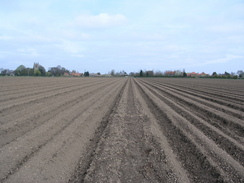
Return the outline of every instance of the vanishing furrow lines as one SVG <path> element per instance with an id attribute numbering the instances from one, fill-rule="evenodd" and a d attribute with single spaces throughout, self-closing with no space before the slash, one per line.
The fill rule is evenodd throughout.
<path id="1" fill-rule="evenodd" d="M 201 180 L 203 182 L 213 182 L 223 180 L 227 181 L 231 180 L 235 182 L 242 182 L 244 177 L 243 175 L 244 169 L 242 165 L 241 165 L 224 151 L 217 146 L 215 142 L 214 142 L 204 135 L 204 133 L 193 125 L 187 120 L 179 114 L 172 108 L 159 98 L 146 87 L 138 83 L 138 85 L 148 104 L 152 108 L 152 112 L 157 116 L 155 117 L 162 119 L 160 124 L 164 133 L 165 133 L 170 142 L 170 143 L 177 155 L 181 160 L 185 168 L 189 171 L 192 176 L 193 180 L 197 182 Z M 193 178 L 195 176 L 196 180 Z"/>
<path id="2" fill-rule="evenodd" d="M 222 95 L 224 93 L 218 94 L 220 93 L 210 93 L 206 87 L 204 90 L 199 88 L 199 86 L 196 87 L 197 89 L 193 88 L 195 87 L 185 85 L 184 86 L 180 85 L 170 84 L 166 84 L 159 81 L 154 81 L 153 79 L 153 82 L 158 84 L 164 86 L 180 91 L 188 93 L 202 98 L 216 102 L 220 104 L 224 104 L 234 108 L 241 109 L 243 112 L 244 110 L 243 105 L 244 99 L 241 101 L 237 100 L 239 101 L 235 100 L 241 98 L 239 96 L 232 98 L 234 97 L 230 97 L 230 94 L 228 94 Z M 216 91 L 219 92 L 219 90 Z M 240 91 L 239 93 L 241 93 Z"/>
<path id="3" fill-rule="evenodd" d="M 117 110 L 116 110 L 119 104 L 122 99 L 126 87 L 128 83 L 128 80 L 125 80 L 121 86 L 120 89 L 115 92 L 116 96 L 111 106 L 104 116 L 100 126 L 96 129 L 96 132 L 89 145 L 88 145 L 86 157 L 81 157 L 75 171 L 73 175 L 69 180 L 70 183 L 76 183 L 85 182 L 85 180 L 89 173 L 98 154 L 98 149 L 103 148 L 104 148 L 104 146 L 100 147 L 101 144 L 100 144 L 110 125 L 111 117 L 112 119 L 117 112 Z"/>
<path id="4" fill-rule="evenodd" d="M 28 105 L 21 105 L 13 107 L 11 110 L 7 110 L 1 111 L 1 115 L 0 124 L 8 123 L 12 119 L 17 119 L 17 121 L 23 121 L 30 117 L 30 115 L 25 116 L 27 115 L 24 114 L 30 113 L 32 118 L 32 116 L 40 114 L 41 115 L 45 115 L 44 111 L 49 110 L 47 111 L 51 111 L 60 105 L 65 105 L 73 98 L 78 97 L 85 96 L 90 93 L 90 88 L 96 86 L 97 88 L 98 89 L 105 87 L 103 83 L 97 83 L 99 84 L 94 83 L 96 84 L 82 85 L 81 86 L 77 83 L 78 87 L 71 88 L 70 90 L 60 93 L 60 91 L 53 95 L 55 96 L 50 96 L 48 97 L 44 95 L 44 97 L 40 99 L 32 101 L 29 102 Z M 112 84 L 112 83 L 117 81 L 111 81 L 111 83 L 107 83 L 106 85 Z M 91 91 L 95 93 L 95 90 Z M 71 95 L 71 99 L 69 98 Z"/>
<path id="5" fill-rule="evenodd" d="M 106 103 L 106 101 L 111 100 L 111 96 L 121 87 L 121 83 L 116 83 L 99 92 L 93 94 L 94 96 L 82 101 L 82 106 L 81 103 L 65 110 L 62 114 L 50 119 L 49 121 L 31 131 L 14 142 L 2 148 L 0 157 L 2 157 L 0 165 L 3 164 L 11 166 L 0 177 L 8 182 L 18 179 L 19 174 L 22 174 L 26 171 L 43 171 L 39 172 L 41 177 L 44 181 L 43 172 L 49 166 L 53 166 L 52 164 L 56 162 L 56 164 L 63 163 L 63 167 L 56 166 L 56 171 L 65 176 L 67 169 L 72 165 L 74 169 L 75 163 L 80 157 L 79 153 L 81 153 L 78 149 L 81 145 L 84 149 L 85 142 L 89 142 L 90 136 L 83 136 L 83 134 L 90 133 L 94 133 L 93 129 L 87 131 L 87 129 L 95 126 L 93 118 L 95 118 L 94 112 L 102 115 L 107 109 L 106 107 L 102 108 L 102 104 Z M 45 175 L 45 176 L 49 175 L 52 177 L 56 175 L 54 173 L 50 175 L 50 173 L 55 170 L 49 168 Z M 16 156 L 20 158 L 14 161 L 10 158 Z M 61 159 L 66 154 L 65 159 L 68 161 L 57 161 Z M 61 175 L 56 174 L 57 178 L 61 181 L 60 177 Z M 99 119 L 96 120 L 96 125 L 99 125 Z M 17 147 L 17 149 L 11 149 L 8 147 Z M 58 171 L 57 168 L 62 169 L 64 172 Z M 22 176 L 20 177 L 23 179 L 26 177 Z M 53 178 L 56 182 L 58 179 Z M 30 177 L 27 178 L 31 181 Z M 90 119 L 92 123 L 89 123 Z M 68 170 L 72 172 L 72 169 Z"/>
<path id="6" fill-rule="evenodd" d="M 217 128 L 211 125 L 206 121 L 202 119 L 193 113 L 193 111 L 191 110 L 186 109 L 185 106 L 182 106 L 172 100 L 165 97 L 157 90 L 152 90 L 146 86 L 144 87 L 146 87 L 156 96 L 166 103 L 169 106 L 173 109 L 179 114 L 198 128 L 208 137 L 212 139 L 214 141 L 224 150 L 229 154 L 236 160 L 239 161 L 244 167 L 244 162 L 242 162 L 242 160 L 244 156 L 244 147 L 240 141 L 237 141 L 231 137 L 232 136 L 227 135 Z"/>
<path id="7" fill-rule="evenodd" d="M 60 78 L 44 78 L 30 77 L 20 78 L 17 77 L 13 78 L 8 78 L 8 83 L 2 83 L 2 86 L 0 90 L 2 95 L 2 93 L 12 94 L 16 94 L 20 92 L 28 91 L 32 90 L 35 91 L 39 89 L 39 90 L 43 88 L 47 88 L 54 85 L 58 87 L 59 86 L 65 86 L 65 82 L 67 84 L 65 80 L 60 80 Z M 11 85 L 8 85 L 10 81 L 16 82 Z M 24 83 L 19 82 L 19 79 L 23 79 Z M 5 87 L 6 89 L 6 90 L 4 89 Z M 72 83 L 74 83 L 73 81 Z"/>
<path id="8" fill-rule="evenodd" d="M 98 85 L 86 88 L 85 87 L 81 93 L 78 89 L 76 93 L 68 93 L 68 95 L 64 98 L 65 97 L 60 98 L 56 97 L 53 100 L 55 101 L 49 100 L 53 103 L 51 104 L 47 100 L 44 104 L 43 110 L 39 110 L 38 113 L 31 116 L 29 115 L 18 118 L 8 123 L 1 126 L 0 135 L 1 139 L 0 140 L 0 147 L 7 144 L 31 130 L 46 122 L 50 119 L 58 115 L 68 108 L 73 107 L 79 105 L 84 100 L 86 100 L 94 96 L 95 93 L 99 93 L 103 91 L 107 91 L 107 87 L 111 85 L 113 83 L 107 83 L 107 85 L 101 84 L 103 85 Z M 33 114 L 30 111 L 34 109 L 30 109 L 29 114 Z M 90 90 L 93 89 L 92 91 Z"/>
<path id="9" fill-rule="evenodd" d="M 207 121 L 227 134 L 238 140 L 243 141 L 244 129 L 244 125 L 243 120 L 239 119 L 234 116 L 231 116 L 227 114 L 217 110 L 214 108 L 210 108 L 207 106 L 197 102 L 193 100 L 188 97 L 183 97 L 183 96 L 176 93 L 170 92 L 164 89 L 159 88 L 156 86 L 148 84 L 149 85 L 154 88 L 155 88 L 172 100 L 176 102 L 186 108 L 190 108 L 187 110 L 190 110 L 203 119 Z"/>
<path id="10" fill-rule="evenodd" d="M 154 148 L 160 147 L 158 151 L 159 151 L 165 155 L 164 159 L 162 159 L 158 162 L 164 166 L 162 167 L 158 166 L 163 169 L 166 169 L 163 167 L 169 167 L 172 171 L 173 172 L 170 173 L 174 175 L 176 179 L 174 180 L 171 179 L 170 182 L 177 182 L 181 183 L 182 182 L 186 183 L 190 182 L 187 172 L 181 164 L 172 149 L 164 133 L 163 133 L 159 124 L 160 119 L 150 111 L 149 106 L 147 103 L 147 101 L 141 93 L 140 89 L 137 85 L 133 79 L 134 86 L 133 84 L 133 86 L 136 94 L 135 96 L 140 103 L 142 107 L 138 110 L 140 110 L 142 114 L 146 114 L 148 118 L 150 125 L 148 125 L 148 129 L 150 129 L 153 141 L 150 141 L 150 144 L 157 143 L 157 144 Z M 166 175 L 166 178 L 163 178 L 160 182 L 164 181 L 170 175 Z M 152 154 L 153 158 L 154 157 L 158 155 Z M 151 138 L 150 136 L 147 138 Z"/>
<path id="11" fill-rule="evenodd" d="M 193 100 L 208 106 L 215 109 L 239 118 L 242 119 L 244 119 L 244 115 L 243 110 L 244 112 L 244 106 L 241 106 L 240 110 L 230 108 L 226 101 L 221 101 L 221 104 L 218 104 L 220 101 L 216 103 L 216 100 L 212 98 L 208 97 L 210 96 L 199 95 L 193 92 L 191 92 L 177 88 L 171 87 L 165 85 L 159 84 L 153 84 L 146 82 L 148 84 L 153 87 L 156 87 L 168 92 L 169 93 L 176 93 L 181 95 L 185 97 L 193 99 Z"/>
<path id="12" fill-rule="evenodd" d="M 243 90 L 243 82 L 240 80 L 223 80 L 215 79 L 217 80 L 207 79 L 182 79 L 176 79 L 170 80 L 164 80 L 164 83 L 166 83 L 172 86 L 176 86 L 178 88 L 182 88 L 180 87 L 186 88 L 190 90 L 199 91 L 199 92 L 203 91 L 207 92 L 213 90 L 214 90 L 214 93 L 224 94 L 225 92 L 228 94 L 232 95 L 232 94 L 240 96 L 244 96 L 241 91 Z M 157 81 L 157 79 L 154 79 L 154 81 Z"/>
<path id="13" fill-rule="evenodd" d="M 29 86 L 29 88 L 27 88 L 23 91 L 19 90 L 19 89 L 14 93 L 8 92 L 7 95 L 3 95 L 3 93 L 1 93 L 0 102 L 4 102 L 9 100 L 13 100 L 21 98 L 22 99 L 27 98 L 31 96 L 37 96 L 38 94 L 51 93 L 62 90 L 70 89 L 71 88 L 77 87 L 80 85 L 76 85 L 79 83 L 75 83 L 69 84 L 65 83 L 58 85 L 54 84 L 56 83 L 51 83 L 54 85 L 37 86 L 33 87 Z"/>
<path id="14" fill-rule="evenodd" d="M 172 90 L 178 91 L 182 93 L 186 93 L 191 95 L 194 96 L 207 100 L 216 104 L 219 104 L 223 106 L 228 106 L 229 109 L 233 108 L 234 110 L 238 110 L 244 112 L 243 102 L 234 100 L 235 101 L 226 99 L 226 95 L 223 99 L 223 97 L 220 98 L 215 95 L 207 93 L 202 90 L 200 91 L 192 90 L 191 88 L 179 87 L 172 87 L 169 85 L 164 85 L 167 86 L 169 88 L 174 89 Z M 156 83 L 163 86 L 162 83 Z M 183 89 L 184 88 L 186 89 Z"/>
<path id="15" fill-rule="evenodd" d="M 109 120 L 108 125 L 103 134 L 97 146 L 93 160 L 84 179 L 80 182 L 143 182 L 181 182 L 179 181 L 189 182 L 184 170 L 178 166 L 174 167 L 170 162 L 173 158 L 176 165 L 179 165 L 168 150 L 171 148 L 163 146 L 168 149 L 166 150 L 160 148 L 160 142 L 157 141 L 157 137 L 153 136 L 151 129 L 154 125 L 152 121 L 154 118 L 149 118 L 148 110 L 142 104 L 140 94 L 134 83 L 133 79 L 129 79 L 118 105 L 115 109 Z"/>
<path id="16" fill-rule="evenodd" d="M 14 107 L 15 109 L 18 105 L 19 106 L 23 107 L 23 105 L 28 105 L 29 103 L 38 102 L 42 102 L 42 100 L 52 98 L 50 97 L 55 97 L 61 94 L 63 94 L 71 92 L 75 90 L 77 90 L 77 88 L 70 88 L 65 87 L 63 92 L 63 90 L 54 89 L 56 92 L 50 91 L 44 93 L 40 93 L 36 95 L 32 95 L 26 98 L 20 98 L 22 97 L 15 99 L 17 100 L 11 100 L 4 102 L 1 103 L 0 109 L 1 113 Z M 81 87 L 78 82 L 77 84 L 79 90 Z M 92 84 L 87 84 L 91 86 L 92 86 L 96 83 L 90 83 Z M 86 87 L 85 85 L 84 87 Z"/>

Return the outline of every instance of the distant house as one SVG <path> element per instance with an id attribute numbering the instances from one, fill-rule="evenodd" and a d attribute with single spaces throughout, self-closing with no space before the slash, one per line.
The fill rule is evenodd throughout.
<path id="1" fill-rule="evenodd" d="M 187 76 L 192 77 L 207 77 L 210 75 L 208 74 L 203 73 L 205 72 L 199 73 L 201 74 L 194 72 L 190 73 L 187 73 Z"/>
<path id="2" fill-rule="evenodd" d="M 90 73 L 89 76 L 92 77 L 100 77 L 101 75 L 97 73 Z"/>
<path id="3" fill-rule="evenodd" d="M 198 77 L 198 73 L 192 72 L 191 73 L 187 73 L 187 76 L 192 77 Z"/>
<path id="4" fill-rule="evenodd" d="M 205 74 L 203 71 L 200 75 L 199 73 L 199 77 L 208 77 L 209 75 L 210 74 Z"/>
<path id="5" fill-rule="evenodd" d="M 74 77 L 80 77 L 84 74 L 82 73 L 71 73 L 70 75 Z"/>
<path id="6" fill-rule="evenodd" d="M 152 71 L 147 71 L 147 76 L 154 76 L 154 72 Z"/>
<path id="7" fill-rule="evenodd" d="M 183 72 L 179 71 L 181 70 L 176 70 L 178 71 L 175 71 L 175 76 L 183 76 Z"/>
<path id="8" fill-rule="evenodd" d="M 175 71 L 167 71 L 163 74 L 166 76 L 175 76 L 176 71 L 175 73 Z"/>
<path id="9" fill-rule="evenodd" d="M 69 73 L 65 73 L 62 75 L 66 77 L 70 76 Z"/>

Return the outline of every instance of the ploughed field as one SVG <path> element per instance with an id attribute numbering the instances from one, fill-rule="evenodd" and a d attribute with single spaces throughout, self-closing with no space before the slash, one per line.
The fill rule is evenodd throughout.
<path id="1" fill-rule="evenodd" d="M 0 182 L 131 182 L 236 182 L 244 182 L 244 80 L 180 79 L 144 78 L 54 78 L 0 77 Z"/>

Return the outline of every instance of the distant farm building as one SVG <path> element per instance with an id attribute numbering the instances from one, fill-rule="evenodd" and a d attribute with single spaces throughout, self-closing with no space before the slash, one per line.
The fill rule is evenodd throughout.
<path id="1" fill-rule="evenodd" d="M 201 74 L 194 72 L 190 73 L 187 73 L 187 76 L 190 77 L 207 77 L 210 75 L 208 74 L 203 73 L 205 72 L 199 73 Z"/>
<path id="2" fill-rule="evenodd" d="M 74 77 L 80 77 L 84 74 L 82 73 L 71 73 L 70 75 Z"/>
<path id="3" fill-rule="evenodd" d="M 69 73 L 65 73 L 62 75 L 66 77 L 70 76 Z"/>

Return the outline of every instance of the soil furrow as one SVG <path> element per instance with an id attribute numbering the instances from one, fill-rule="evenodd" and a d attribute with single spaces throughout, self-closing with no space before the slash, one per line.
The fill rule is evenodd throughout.
<path id="1" fill-rule="evenodd" d="M 135 100 L 135 91 L 131 80 L 129 80 L 121 99 L 116 110 L 115 110 L 110 119 L 107 127 L 98 144 L 93 160 L 86 176 L 83 182 L 113 182 L 111 181 L 120 182 L 162 182 L 162 180 L 169 182 L 175 182 L 177 179 L 171 169 L 169 169 L 165 160 L 165 154 L 158 147 L 158 143 L 153 138 L 148 127 L 149 125 L 149 121 L 148 117 L 140 112 L 141 107 L 138 101 Z"/>
<path id="2" fill-rule="evenodd" d="M 1 93 L 0 103 L 11 99 L 12 100 L 20 98 L 28 97 L 34 95 L 45 93 L 52 91 L 56 92 L 57 91 L 63 90 L 68 88 L 73 89 L 77 86 L 79 87 L 80 85 L 78 84 L 82 83 L 82 86 L 85 87 L 96 84 L 100 83 L 98 84 L 106 83 L 106 80 L 102 81 L 103 80 L 90 80 L 90 82 L 84 82 L 82 79 L 78 80 L 74 80 L 70 82 L 67 85 L 67 81 L 63 83 L 60 83 L 60 84 L 53 81 L 54 82 L 40 84 L 32 86 L 25 87 L 25 90 L 24 90 L 10 91 L 6 92 L 9 97 L 5 95 L 4 97 L 4 93 Z M 56 87 L 53 87 L 54 86 Z M 2 98 L 4 99 L 1 99 Z"/>
<path id="3" fill-rule="evenodd" d="M 184 182 L 244 182 L 244 100 L 243 96 L 244 84 L 242 80 L 200 79 L 180 78 L 104 78 L 26 77 L 0 77 L 1 86 L 0 93 L 0 182 L 8 183 L 13 182 L 73 182 L 136 182 L 140 183 L 155 182 L 179 183 Z"/>
<path id="4" fill-rule="evenodd" d="M 235 99 L 239 99 L 242 98 L 242 95 L 234 96 L 236 97 L 231 97 L 231 93 L 229 93 L 223 94 L 224 90 L 228 89 L 225 87 L 220 94 L 220 90 L 216 88 L 215 89 L 216 92 L 210 92 L 208 88 L 204 87 L 202 89 L 202 86 L 198 84 L 196 86 L 192 86 L 186 83 L 185 84 L 187 85 L 180 85 L 172 83 L 165 82 L 163 83 L 159 81 L 155 80 L 153 80 L 153 82 L 169 87 L 174 89 L 178 89 L 184 91 L 192 91 L 193 94 L 205 95 L 210 96 L 217 101 L 223 101 L 223 100 L 227 102 L 229 106 L 233 106 L 234 108 L 239 107 L 243 110 L 243 106 L 241 104 L 243 103 L 244 99 L 242 101 L 238 101 Z M 241 91 L 241 89 L 239 92 L 240 95 Z"/>
<path id="5" fill-rule="evenodd" d="M 57 92 L 51 92 L 41 93 L 37 95 L 32 95 L 26 99 L 24 98 L 16 99 L 16 101 L 11 101 L 13 100 L 7 101 L 2 103 L 2 106 L 0 106 L 0 110 L 3 115 L 4 115 L 4 112 L 10 112 L 5 110 L 9 110 L 13 108 L 18 111 L 19 110 L 23 108 L 23 106 L 28 106 L 32 104 L 32 105 L 36 103 L 37 102 L 42 102 L 43 100 L 47 100 L 53 97 L 55 97 L 59 95 L 61 95 L 81 89 L 79 88 L 81 87 L 75 88 L 66 88 L 66 86 L 64 91 L 61 90 L 61 91 L 55 89 L 53 90 Z M 91 86 L 95 85 L 92 83 L 88 85 Z M 85 85 L 84 87 L 86 87 Z M 17 108 L 18 107 L 20 108 Z"/>
<path id="6" fill-rule="evenodd" d="M 198 79 L 189 80 L 181 79 L 174 79 L 172 80 L 168 79 L 170 80 L 165 80 L 164 83 L 166 83 L 172 86 L 176 86 L 178 88 L 182 88 L 180 87 L 187 88 L 190 90 L 193 90 L 201 92 L 203 91 L 205 92 L 212 91 L 212 90 L 216 91 L 220 94 L 223 94 L 223 96 L 227 94 L 232 94 L 237 95 L 242 97 L 244 96 L 241 92 L 243 87 L 243 82 L 240 80 L 223 80 L 215 79 L 217 80 L 207 79 L 200 80 Z M 155 82 L 158 79 L 154 79 Z M 173 81 L 175 82 L 170 82 Z"/>
<path id="7" fill-rule="evenodd" d="M 173 86 L 169 84 L 165 84 L 161 82 L 157 82 L 153 83 L 156 84 L 160 86 L 166 87 L 174 90 L 175 91 L 173 92 L 178 91 L 183 94 L 188 94 L 191 96 L 195 96 L 202 99 L 207 100 L 216 104 L 217 103 L 223 106 L 229 107 L 227 109 L 231 110 L 231 108 L 244 112 L 243 102 L 238 101 L 239 104 L 238 105 L 235 98 L 235 102 L 226 100 L 226 96 L 225 95 L 223 99 L 223 97 L 218 99 L 219 98 L 215 95 L 204 92 L 206 91 L 200 90 L 194 90 L 191 88 L 183 86 Z M 242 116 L 241 116 L 242 118 L 244 117 Z"/>
<path id="8" fill-rule="evenodd" d="M 75 95 L 75 98 L 68 97 L 70 101 L 67 101 L 63 102 L 60 104 L 55 104 L 55 108 L 50 110 L 50 108 L 48 105 L 48 110 L 43 113 L 44 114 L 40 113 L 35 116 L 31 117 L 24 121 L 20 121 L 14 122 L 14 126 L 7 128 L 8 129 L 1 128 L 0 133 L 1 138 L 0 143 L 0 147 L 1 147 L 7 144 L 31 130 L 48 121 L 48 120 L 57 116 L 65 110 L 71 107 L 78 106 L 84 100 L 86 100 L 90 98 L 88 97 L 93 97 L 94 93 L 99 93 L 103 91 L 104 89 L 107 91 L 106 85 L 93 90 L 92 92 L 88 90 L 87 93 L 83 93 L 83 95 Z"/>
<path id="9" fill-rule="evenodd" d="M 124 83 L 119 93 L 115 99 L 111 108 L 106 112 L 105 116 L 104 116 L 100 126 L 97 128 L 95 134 L 90 141 L 91 141 L 87 147 L 87 152 L 85 157 L 80 158 L 76 168 L 72 177 L 70 177 L 69 182 L 76 183 L 80 182 L 84 182 L 85 178 L 87 175 L 95 156 L 96 156 L 96 150 L 98 147 L 100 141 L 108 125 L 110 118 L 114 115 L 114 111 L 115 111 L 120 101 L 123 94 L 128 81 Z"/>
<path id="10" fill-rule="evenodd" d="M 165 167 L 165 166 L 170 168 L 175 177 L 176 178 L 172 181 L 175 182 L 186 182 L 184 183 L 190 182 L 186 171 L 178 160 L 175 153 L 173 153 L 173 150 L 169 144 L 169 143 L 166 137 L 163 133 L 160 127 L 159 123 L 159 119 L 157 119 L 155 115 L 151 113 L 150 109 L 149 109 L 145 99 L 140 93 L 138 86 L 136 85 L 134 79 L 133 81 L 134 85 L 134 89 L 136 92 L 135 98 L 136 97 L 140 103 L 142 107 L 141 107 L 140 111 L 142 114 L 146 114 L 148 118 L 148 121 L 150 121 L 150 125 L 147 126 L 150 130 L 152 137 L 157 144 L 155 147 L 157 148 L 161 147 L 160 148 L 159 150 L 165 154 L 165 157 L 163 161 L 164 162 L 160 161 L 160 164 Z M 161 182 L 162 182 L 166 179 L 162 179 Z"/>
<path id="11" fill-rule="evenodd" d="M 243 119 L 244 118 L 243 111 L 244 113 L 244 108 L 242 105 L 238 106 L 230 104 L 228 104 L 226 100 L 217 100 L 206 95 L 201 94 L 197 94 L 194 92 L 189 92 L 189 90 L 185 90 L 181 88 L 171 87 L 167 85 L 163 85 L 159 83 L 155 84 L 154 85 L 147 82 L 147 84 L 155 86 L 159 86 L 157 87 L 160 88 L 168 90 L 174 93 L 177 93 L 192 99 L 196 100 L 201 103 L 208 106 L 229 114 L 237 117 L 241 119 Z"/>
<path id="12" fill-rule="evenodd" d="M 156 90 L 156 91 L 151 90 L 148 86 L 144 86 L 149 90 L 156 96 L 161 100 L 167 104 L 169 106 L 175 111 L 190 122 L 196 127 L 200 129 L 206 136 L 210 138 L 217 143 L 219 147 L 220 147 L 233 157 L 234 159 L 238 161 L 243 165 L 244 165 L 244 161 L 243 163 L 242 160 L 244 156 L 244 147 L 240 141 L 239 142 L 224 133 L 215 127 L 211 125 L 206 121 L 203 120 L 196 115 L 194 114 L 192 110 L 187 110 L 186 108 L 179 105 L 172 100 L 169 99 L 160 94 L 160 91 Z"/>
<path id="13" fill-rule="evenodd" d="M 244 134 L 244 125 L 243 120 L 241 120 L 232 116 L 226 114 L 213 108 L 210 108 L 191 99 L 183 96 L 176 93 L 173 93 L 169 91 L 150 85 L 154 88 L 155 88 L 161 92 L 165 95 L 167 95 L 165 97 L 169 98 L 172 100 L 174 100 L 179 104 L 185 107 L 188 107 L 191 111 L 196 113 L 196 115 L 197 115 L 210 123 L 216 127 L 227 133 L 231 132 L 233 137 L 234 138 L 238 139 L 242 139 Z M 237 134 L 240 137 L 236 137 Z M 224 126 L 225 128 L 222 127 Z"/>
<path id="14" fill-rule="evenodd" d="M 57 150 L 61 148 L 66 144 L 70 144 L 70 135 L 72 139 L 73 137 L 81 135 L 74 130 L 78 129 L 84 129 L 80 125 L 84 124 L 79 121 L 87 121 L 91 116 L 94 111 L 94 108 L 101 109 L 96 106 L 101 106 L 100 102 L 104 103 L 104 99 L 109 99 L 110 95 L 114 95 L 115 91 L 121 86 L 118 83 L 116 87 L 112 85 L 108 90 L 96 96 L 96 98 L 91 98 L 90 100 L 84 101 L 84 104 L 89 104 L 86 106 L 82 106 L 83 110 L 78 107 L 75 111 L 71 107 L 70 112 L 66 111 L 63 115 L 58 117 L 60 119 L 53 119 L 52 121 L 47 122 L 45 126 L 40 126 L 36 132 L 32 131 L 24 137 L 16 142 L 17 144 L 21 144 L 22 152 L 28 151 L 28 147 L 32 146 L 32 151 L 30 155 L 26 158 L 22 159 L 20 163 L 16 165 L 15 171 L 9 171 L 10 173 L 6 178 L 14 173 L 18 174 L 19 170 L 18 169 L 23 167 L 23 163 L 24 164 L 28 163 L 26 161 L 28 160 L 28 162 L 33 158 L 35 159 L 36 155 L 41 151 L 45 154 L 45 150 L 39 149 L 40 147 L 45 148 L 43 147 L 52 145 L 56 149 L 51 158 L 56 157 L 59 150 Z M 36 142 L 43 143 L 36 147 Z M 60 131 L 57 127 L 57 121 L 60 127 Z M 41 140 L 36 140 L 43 136 L 47 138 L 42 137 Z M 31 143 L 30 140 L 34 140 L 35 143 Z M 14 152 L 18 154 L 18 151 L 9 151 Z M 50 143 L 53 141 L 58 141 L 55 143 Z M 23 145 L 28 141 L 28 145 Z M 10 149 L 6 147 L 6 152 Z M 110 88 L 112 92 L 108 92 Z M 58 149 L 57 144 L 60 146 Z M 49 130 L 43 130 L 47 128 Z M 26 168 L 26 164 L 24 167 L 24 169 Z M 72 129 L 73 133 L 70 131 Z M 48 149 L 47 147 L 44 149 Z M 51 153 L 49 150 L 49 154 Z M 7 155 L 8 153 L 4 153 Z M 22 150 L 26 149 L 25 151 Z M 23 157 L 24 153 L 22 156 Z"/>
<path id="15" fill-rule="evenodd" d="M 51 113 L 50 109 L 53 110 L 56 106 L 63 105 L 67 105 L 66 103 L 70 100 L 69 97 L 75 98 L 74 97 L 78 98 L 81 97 L 78 95 L 82 94 L 81 96 L 83 96 L 87 95 L 87 91 L 89 95 L 89 89 L 95 85 L 98 86 L 96 87 L 100 86 L 100 88 L 104 88 L 110 84 L 112 84 L 112 82 L 110 83 L 105 84 L 107 85 L 101 84 L 97 84 L 86 86 L 88 85 L 83 86 L 83 85 L 78 88 L 73 89 L 67 92 L 59 93 L 55 97 L 51 97 L 43 98 L 37 101 L 32 101 L 32 105 L 26 105 L 28 106 L 23 105 L 19 106 L 21 108 L 15 107 L 11 110 L 6 111 L 1 113 L 0 124 L 8 123 L 14 121 L 10 119 L 15 119 L 19 121 L 23 121 L 30 117 L 28 116 L 23 116 L 23 114 L 30 113 L 30 111 L 32 116 L 37 115 L 44 116 L 45 114 L 44 110 L 45 112 L 46 108 Z M 36 109 L 33 114 L 33 112 L 32 112 L 35 107 Z M 19 118 L 20 116 L 24 117 L 20 120 Z M 65 103 L 63 102 L 68 101 Z M 11 115 L 8 114 L 10 113 Z"/>
<path id="16" fill-rule="evenodd" d="M 193 180 L 199 182 L 206 182 L 227 181 L 229 180 L 228 176 L 236 182 L 240 182 L 243 178 L 241 173 L 243 168 L 239 163 L 229 157 L 207 138 L 198 130 L 189 124 L 185 119 L 181 117 L 165 104 L 161 101 L 159 102 L 157 97 L 154 95 L 147 89 L 139 84 L 140 89 L 145 98 L 148 100 L 148 104 L 150 108 L 153 108 L 152 112 L 159 118 L 162 120 L 160 124 L 170 143 L 176 152 L 178 157 L 180 158 L 182 162 L 184 167 L 189 171 Z M 215 161 L 212 160 L 212 156 L 213 156 L 215 152 L 219 154 L 214 157 Z M 229 164 L 225 165 L 227 160 Z M 217 158 L 221 157 L 220 160 Z"/>

